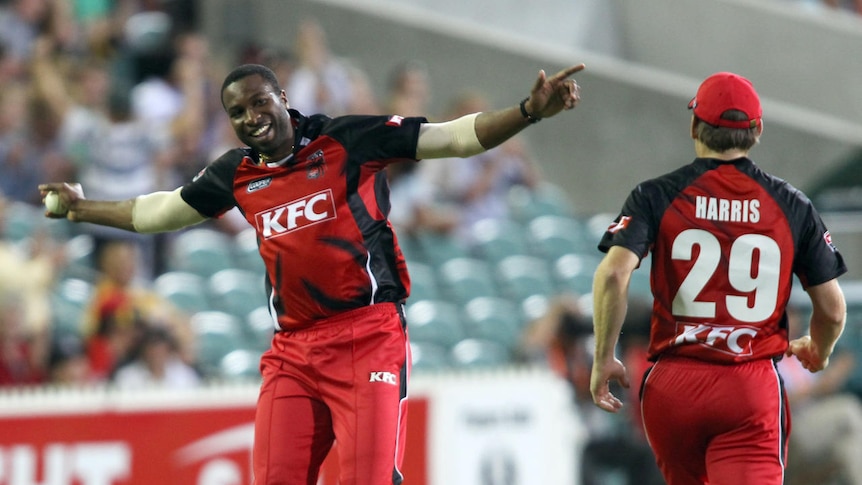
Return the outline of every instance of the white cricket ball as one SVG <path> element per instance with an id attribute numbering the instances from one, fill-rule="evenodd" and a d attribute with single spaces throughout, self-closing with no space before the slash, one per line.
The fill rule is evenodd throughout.
<path id="1" fill-rule="evenodd" d="M 63 204 L 57 192 L 52 191 L 47 193 L 45 197 L 44 203 L 46 208 L 50 213 L 58 215 L 65 215 L 68 211 L 68 207 Z"/>

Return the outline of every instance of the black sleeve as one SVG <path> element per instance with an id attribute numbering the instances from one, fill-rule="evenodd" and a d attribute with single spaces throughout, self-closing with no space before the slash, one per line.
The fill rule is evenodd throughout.
<path id="1" fill-rule="evenodd" d="M 333 119 L 327 128 L 325 133 L 349 148 L 353 160 L 370 161 L 389 161 L 406 159 L 415 160 L 420 125 L 428 120 L 422 117 L 379 116 L 349 115 Z"/>
<path id="2" fill-rule="evenodd" d="M 235 173 L 246 154 L 242 149 L 233 149 L 224 154 L 205 168 L 190 182 L 182 187 L 181 194 L 183 200 L 203 215 L 209 217 L 218 217 L 234 207 L 236 203 L 233 193 L 233 185 Z"/>
<path id="3" fill-rule="evenodd" d="M 631 192 L 624 204 L 620 213 L 608 228 L 599 242 L 598 249 L 602 252 L 606 252 L 613 246 L 623 246 L 637 254 L 642 258 L 646 256 L 654 241 L 655 234 L 653 221 L 654 217 L 651 199 L 649 195 L 650 187 L 648 183 L 642 183 Z"/>
<path id="4" fill-rule="evenodd" d="M 805 210 L 794 212 L 803 216 L 798 218 L 801 228 L 798 239 L 796 259 L 794 263 L 794 272 L 798 277 L 805 288 L 826 282 L 847 272 L 847 268 L 842 256 L 836 247 L 832 242 L 830 234 L 817 211 L 805 197 L 798 202 L 806 205 Z"/>

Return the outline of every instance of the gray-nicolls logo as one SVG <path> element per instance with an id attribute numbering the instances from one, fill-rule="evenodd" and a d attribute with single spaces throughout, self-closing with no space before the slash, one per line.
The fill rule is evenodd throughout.
<path id="1" fill-rule="evenodd" d="M 386 372 L 371 372 L 369 382 L 381 382 L 393 385 L 397 385 L 397 378 L 394 373 Z"/>

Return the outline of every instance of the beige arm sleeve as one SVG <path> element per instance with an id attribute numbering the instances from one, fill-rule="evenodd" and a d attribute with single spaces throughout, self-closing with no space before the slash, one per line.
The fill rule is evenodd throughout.
<path id="1" fill-rule="evenodd" d="M 479 113 L 473 113 L 447 122 L 437 123 L 425 123 L 420 127 L 416 159 L 424 159 L 454 157 L 468 157 L 485 151 L 478 138 L 475 129 L 475 120 Z"/>
<path id="2" fill-rule="evenodd" d="M 185 202 L 180 195 L 181 187 L 171 192 L 164 191 L 151 193 L 137 197 L 132 209 L 132 224 L 135 230 L 140 233 L 153 233 L 174 231 L 185 227 L 203 222 L 206 218 Z"/>

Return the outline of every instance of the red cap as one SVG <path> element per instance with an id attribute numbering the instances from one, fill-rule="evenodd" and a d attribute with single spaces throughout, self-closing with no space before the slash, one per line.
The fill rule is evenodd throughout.
<path id="1" fill-rule="evenodd" d="M 752 84 L 748 79 L 730 72 L 719 72 L 708 77 L 699 87 L 695 97 L 691 100 L 688 106 L 698 118 L 711 125 L 739 129 L 749 129 L 760 125 L 762 113 L 759 97 Z M 739 110 L 747 115 L 749 121 L 734 121 L 722 119 L 721 115 L 728 110 Z"/>

